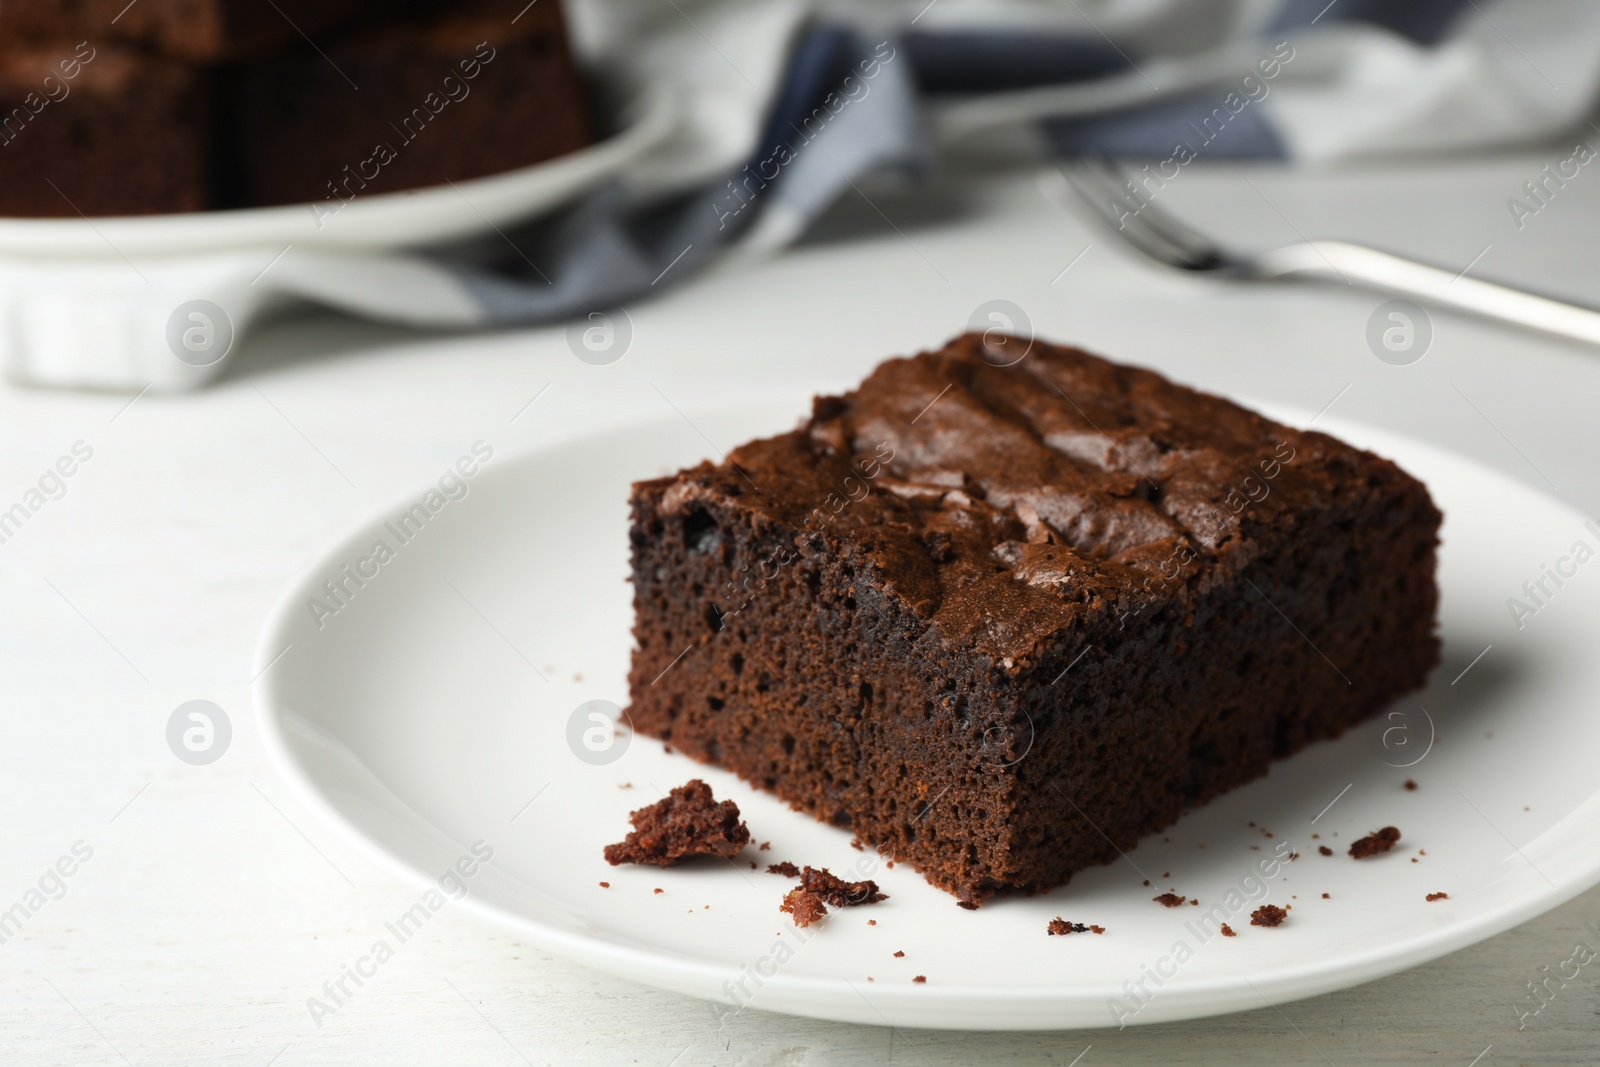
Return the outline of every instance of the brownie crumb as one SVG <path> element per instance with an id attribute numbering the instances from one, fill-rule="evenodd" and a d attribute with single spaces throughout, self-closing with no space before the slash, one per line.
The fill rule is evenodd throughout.
<path id="1" fill-rule="evenodd" d="M 1348 853 L 1352 858 L 1361 859 L 1390 851 L 1401 838 L 1401 832 L 1393 826 L 1388 826 L 1359 839 L 1352 844 Z"/>
<path id="2" fill-rule="evenodd" d="M 874 903 L 887 899 L 887 894 L 880 892 L 875 881 L 846 882 L 834 875 L 825 868 L 819 870 L 807 866 L 800 872 L 801 884 L 800 888 L 817 896 L 828 904 L 838 907 L 847 907 Z"/>
<path id="3" fill-rule="evenodd" d="M 903 958 L 906 954 L 902 951 L 897 951 L 893 954 L 895 958 Z"/>
<path id="4" fill-rule="evenodd" d="M 1323 856 L 1333 856 L 1334 854 L 1333 850 L 1327 846 L 1323 845 L 1318 847 L 1319 854 Z"/>
<path id="5" fill-rule="evenodd" d="M 607 881 L 601 881 L 598 883 L 601 888 L 610 888 L 610 883 Z"/>
<path id="6" fill-rule="evenodd" d="M 912 978 L 913 983 L 925 984 L 927 980 L 926 977 L 927 976 L 919 975 Z"/>
<path id="7" fill-rule="evenodd" d="M 783 861 L 778 863 L 769 865 L 766 872 L 787 877 L 798 877 L 800 874 L 800 869 L 790 861 Z"/>
<path id="8" fill-rule="evenodd" d="M 1331 899 L 1329 893 L 1325 892 L 1321 894 L 1322 899 Z"/>
<path id="9" fill-rule="evenodd" d="M 749 829 L 741 820 L 737 806 L 733 801 L 715 802 L 710 786 L 701 780 L 695 779 L 675 789 L 659 802 L 631 813 L 628 819 L 635 828 L 622 843 L 605 846 L 605 859 L 614 866 L 624 863 L 650 864 L 666 867 L 675 866 L 691 856 L 704 854 L 732 857 L 750 841 Z"/>
<path id="10" fill-rule="evenodd" d="M 653 889 L 653 893 L 658 895 L 664 893 L 664 889 L 658 887 Z"/>
<path id="11" fill-rule="evenodd" d="M 957 906 L 965 910 L 974 911 L 978 910 L 979 906 L 977 903 L 966 900 L 957 900 Z"/>
<path id="12" fill-rule="evenodd" d="M 866 921 L 869 926 L 876 926 L 876 920 L 870 919 Z"/>
<path id="13" fill-rule="evenodd" d="M 1265 904 L 1251 913 L 1251 925 L 1266 927 L 1276 927 L 1282 924 L 1287 916 L 1287 910 L 1271 904 Z"/>
<path id="14" fill-rule="evenodd" d="M 1225 923 L 1221 925 L 1220 930 L 1221 934 L 1226 937 L 1233 937 L 1237 936 L 1236 932 L 1227 924 Z"/>
<path id="15" fill-rule="evenodd" d="M 1427 894 L 1425 899 L 1430 902 L 1449 899 L 1449 894 L 1444 892 L 1437 892 Z"/>
<path id="16" fill-rule="evenodd" d="M 801 887 L 797 887 L 786 894 L 780 906 L 780 911 L 792 915 L 796 927 L 807 927 L 826 916 L 828 912 L 826 905 L 822 898 Z"/>
<path id="17" fill-rule="evenodd" d="M 1296 852 L 1291 852 L 1288 856 L 1288 860 L 1293 861 L 1300 859 L 1300 853 Z"/>
<path id="18" fill-rule="evenodd" d="M 1185 903 L 1187 898 L 1170 892 L 1151 898 L 1166 907 L 1171 908 L 1177 907 Z"/>
<path id="19" fill-rule="evenodd" d="M 758 847 L 758 851 L 769 851 L 771 846 L 770 840 L 765 842 L 761 842 Z"/>
<path id="20" fill-rule="evenodd" d="M 1404 788 L 1408 791 L 1416 791 L 1418 787 L 1417 783 L 1411 779 L 1407 779 L 1404 784 Z"/>

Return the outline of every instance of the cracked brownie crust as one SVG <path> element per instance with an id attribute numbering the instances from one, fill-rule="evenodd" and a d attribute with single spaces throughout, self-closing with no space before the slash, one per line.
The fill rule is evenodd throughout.
<path id="1" fill-rule="evenodd" d="M 799 429 L 737 448 L 726 460 L 634 485 L 631 530 L 636 617 L 630 717 L 636 728 L 739 775 L 915 867 L 969 905 L 1001 890 L 1050 888 L 1172 822 L 1183 808 L 1264 774 L 1272 761 L 1344 730 L 1420 684 L 1437 661 L 1435 555 L 1440 517 L 1423 486 L 1390 462 L 1318 433 L 1296 431 L 1150 372 L 1036 341 L 1021 362 L 1001 367 L 978 335 L 964 335 L 941 350 L 884 363 L 852 394 L 819 398 Z"/>

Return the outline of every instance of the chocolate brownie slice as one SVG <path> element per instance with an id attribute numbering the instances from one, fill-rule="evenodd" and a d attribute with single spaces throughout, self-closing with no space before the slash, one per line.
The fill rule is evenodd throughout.
<path id="1" fill-rule="evenodd" d="M 68 40 L 0 44 L 0 216 L 96 216 L 198 211 L 211 205 L 212 108 L 208 72 L 117 45 Z"/>
<path id="2" fill-rule="evenodd" d="M 571 152 L 591 143 L 592 131 L 584 86 L 570 51 L 561 7 L 553 0 L 536 3 L 477 0 L 436 15 L 400 18 L 313 46 L 304 43 L 276 59 L 242 68 L 238 78 L 240 172 L 247 204 L 317 202 L 321 218 L 355 196 L 441 184 L 502 172 Z"/>
<path id="3" fill-rule="evenodd" d="M 852 394 L 820 398 L 800 429 L 738 448 L 725 460 L 634 485 L 631 534 L 637 646 L 631 669 L 632 724 L 697 759 L 721 765 L 918 869 L 969 907 L 998 890 L 1051 888 L 1173 822 L 1183 809 L 1266 773 L 1272 761 L 1348 729 L 1422 683 L 1437 661 L 1435 555 L 1440 516 L 1423 485 L 1390 462 L 1319 433 L 1298 431 L 1150 372 L 1041 342 L 991 350 L 970 334 L 937 351 L 884 363 Z"/>
<path id="4" fill-rule="evenodd" d="M 262 56 L 305 35 L 315 36 L 364 16 L 381 17 L 397 11 L 439 5 L 443 0 L 408 0 L 375 4 L 372 0 L 137 0 L 8 0 L 0 5 L 0 36 L 19 37 L 111 38 L 137 44 L 193 62 L 214 63 Z"/>

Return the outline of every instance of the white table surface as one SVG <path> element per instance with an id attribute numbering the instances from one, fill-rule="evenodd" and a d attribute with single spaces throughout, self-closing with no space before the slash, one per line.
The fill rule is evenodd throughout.
<path id="1" fill-rule="evenodd" d="M 877 186 L 841 207 L 809 243 L 776 261 L 724 269 L 630 309 L 635 339 L 621 362 L 598 368 L 574 359 L 559 328 L 476 336 L 414 336 L 324 317 L 283 323 L 250 340 L 222 384 L 194 396 L 137 398 L 0 389 L 0 509 L 8 507 L 80 439 L 94 455 L 0 552 L 0 706 L 7 741 L 0 751 L 0 909 L 7 908 L 80 839 L 94 854 L 0 949 L 0 1063 L 295 1065 L 345 1063 L 422 1064 L 1223 1063 L 1573 1063 L 1600 1057 L 1600 971 L 1586 969 L 1520 1032 L 1513 1006 L 1580 941 L 1600 947 L 1600 890 L 1457 955 L 1358 989 L 1233 1017 L 1121 1031 L 1017 1035 L 894 1031 L 745 1012 L 720 1031 L 709 1006 L 555 960 L 492 927 L 449 909 L 320 1028 L 305 1005 L 413 896 L 292 801 L 263 758 L 246 695 L 257 628 L 282 586 L 326 541 L 432 477 L 478 437 L 513 450 L 634 418 L 771 386 L 844 387 L 885 356 L 942 343 L 981 301 L 1000 296 L 1022 305 L 1041 334 L 1149 365 L 1217 391 L 1336 411 L 1443 443 L 1594 513 L 1600 510 L 1600 354 L 1436 313 L 1431 352 L 1412 367 L 1384 365 L 1365 346 L 1365 323 L 1380 297 L 1326 288 L 1236 288 L 1157 273 L 1131 260 L 1064 211 L 1060 188 L 1034 174 L 954 174 L 915 192 Z M 1373 241 L 1472 270 L 1600 301 L 1600 177 L 1585 172 L 1519 232 L 1505 204 L 1554 152 L 1484 162 L 1296 177 L 1271 168 L 1187 170 L 1162 195 L 1197 224 L 1251 245 L 1293 240 L 1297 233 Z M 221 704 L 236 727 L 231 749 L 215 765 L 192 768 L 173 757 L 163 735 L 171 711 L 195 697 Z"/>

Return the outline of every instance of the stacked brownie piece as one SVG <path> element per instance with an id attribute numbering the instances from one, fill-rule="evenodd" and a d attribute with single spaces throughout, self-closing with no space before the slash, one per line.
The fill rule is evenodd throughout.
<path id="1" fill-rule="evenodd" d="M 1437 662 L 1435 556 L 1441 518 L 1424 486 L 1389 461 L 1320 433 L 1297 430 L 1150 372 L 1037 341 L 1019 363 L 1017 338 L 997 350 L 973 333 L 938 351 L 884 363 L 851 394 L 820 398 L 800 429 L 735 448 L 725 460 L 634 485 L 631 535 L 636 618 L 630 716 L 635 727 L 692 757 L 722 766 L 921 871 L 969 907 L 1002 890 L 1046 890 L 1172 823 L 1182 810 L 1266 773 L 1272 762 L 1357 724 L 1420 685 Z"/>
<path id="2" fill-rule="evenodd" d="M 578 149 L 591 141 L 592 127 L 580 74 L 570 53 L 559 0 L 503 0 L 368 2 L 357 0 L 100 0 L 8 0 L 0 5 L 0 216 L 122 215 L 194 211 L 217 207 L 324 201 L 333 207 L 356 195 L 433 185 L 514 169 Z"/>

